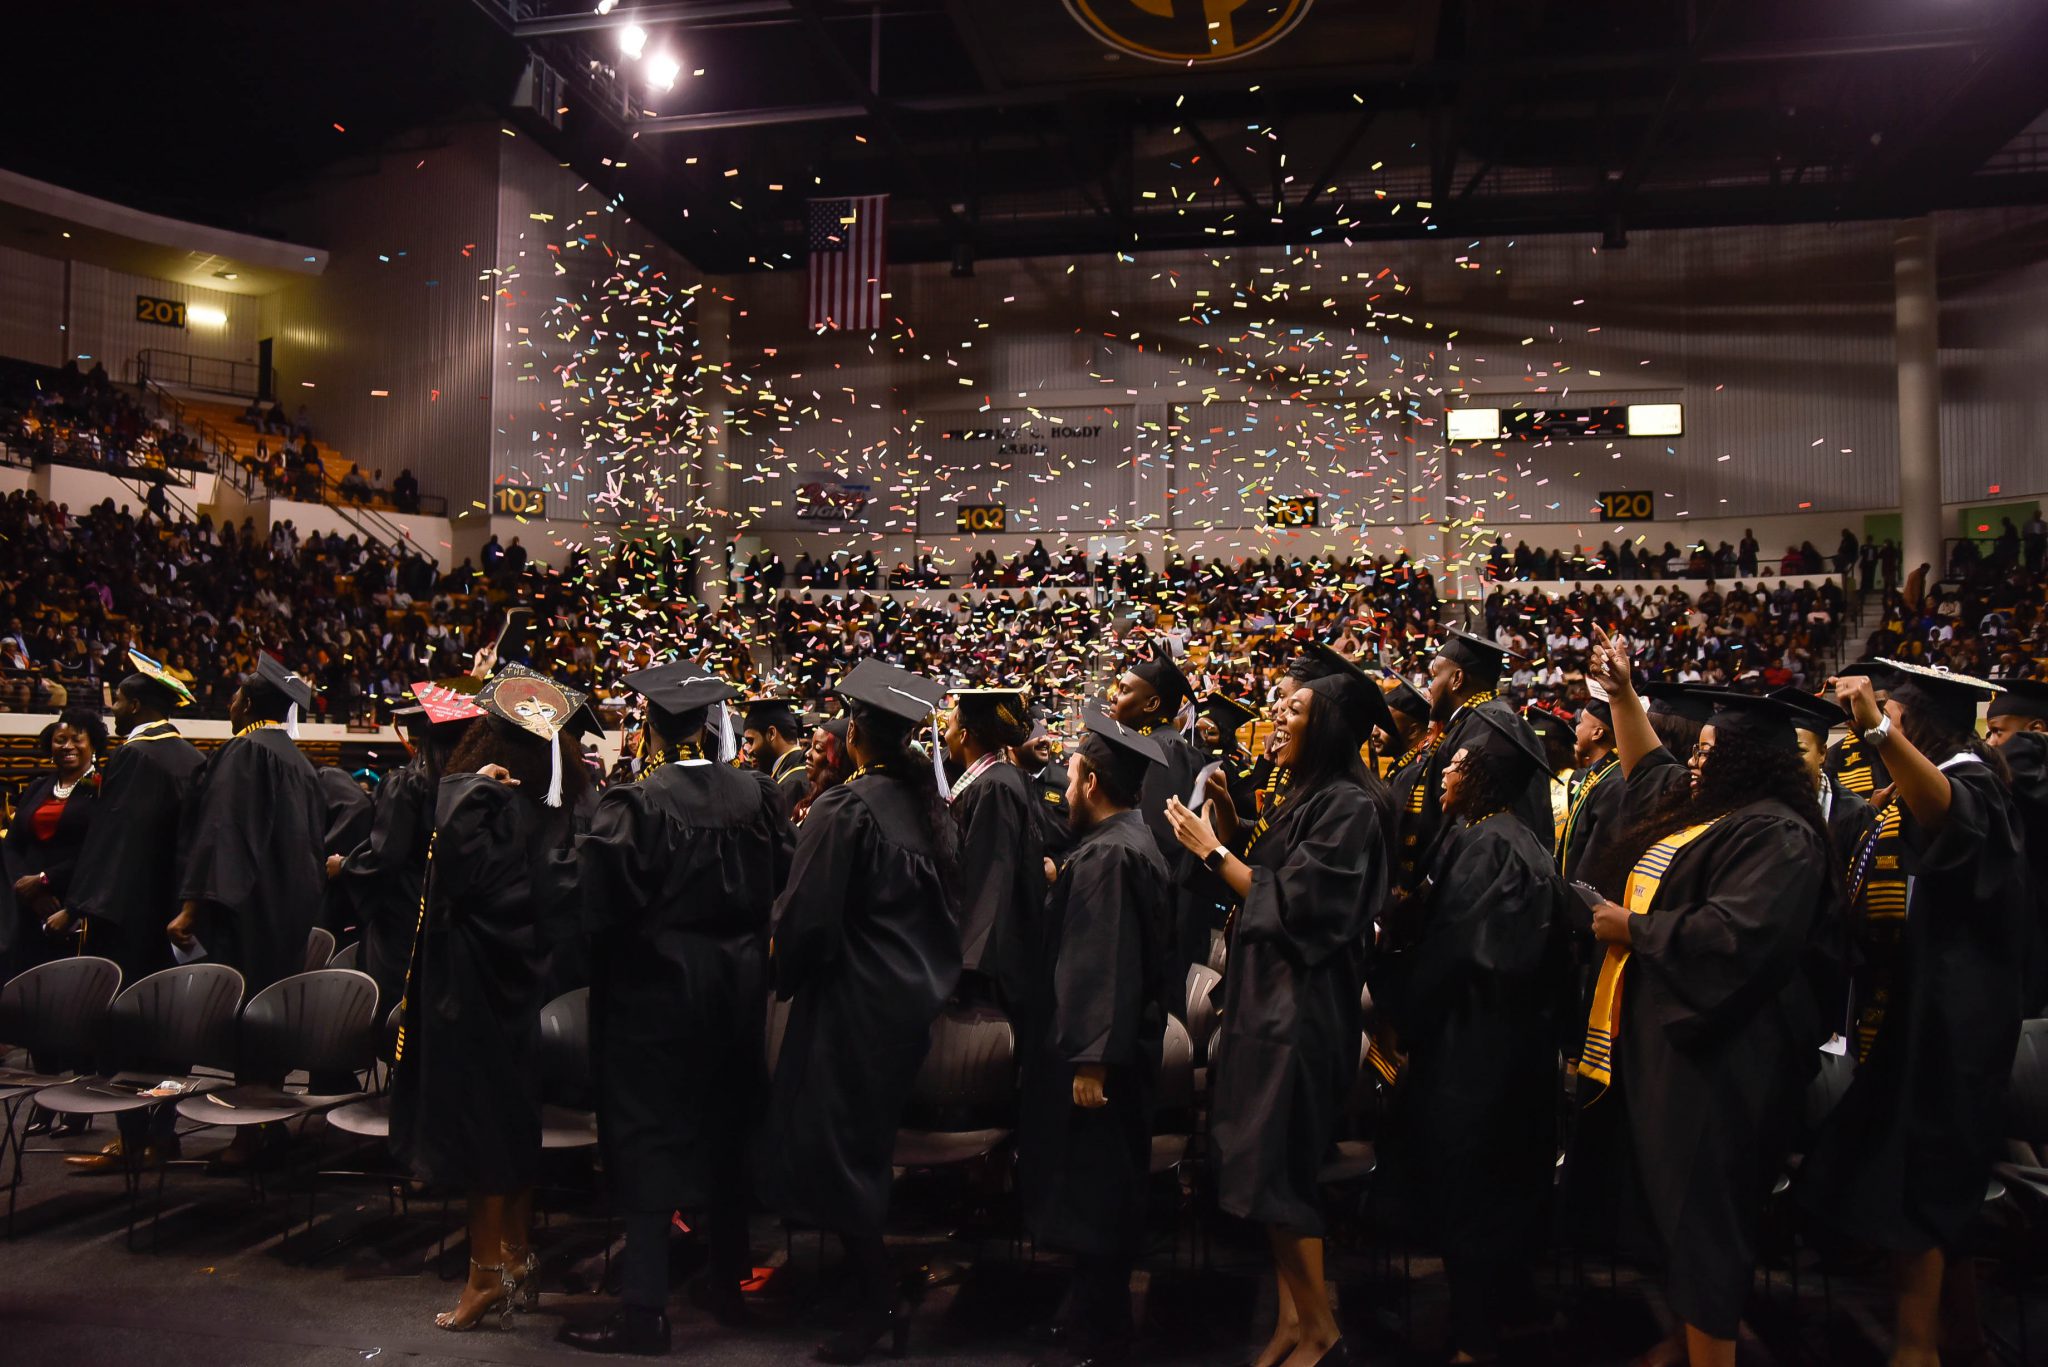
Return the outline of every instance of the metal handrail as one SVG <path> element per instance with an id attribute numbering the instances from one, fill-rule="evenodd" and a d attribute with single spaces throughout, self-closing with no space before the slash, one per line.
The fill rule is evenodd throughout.
<path id="1" fill-rule="evenodd" d="M 198 356 L 188 353 L 146 348 L 137 353 L 130 365 L 130 381 L 137 383 L 175 383 L 188 388 L 237 397 L 251 398 L 261 393 L 263 377 L 261 367 L 253 363 Z"/>

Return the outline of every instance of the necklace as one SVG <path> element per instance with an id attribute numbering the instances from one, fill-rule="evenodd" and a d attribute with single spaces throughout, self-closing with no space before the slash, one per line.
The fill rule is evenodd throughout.
<path id="1" fill-rule="evenodd" d="M 83 782 L 94 773 L 96 765 L 88 765 L 87 769 L 75 780 L 68 784 L 61 782 L 54 784 L 53 795 L 59 801 L 66 800 L 79 784 Z"/>

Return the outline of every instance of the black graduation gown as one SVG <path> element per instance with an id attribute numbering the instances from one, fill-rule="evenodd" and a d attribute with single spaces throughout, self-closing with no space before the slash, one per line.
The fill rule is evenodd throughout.
<path id="1" fill-rule="evenodd" d="M 539 1011 L 544 1002 L 541 975 L 547 958 L 537 889 L 555 829 L 564 829 L 515 788 L 470 772 L 444 776 L 436 793 L 436 824 L 426 867 L 426 902 L 404 992 L 400 1055 L 392 1079 L 391 1150 L 418 1177 L 465 1191 L 504 1195 L 534 1184 L 540 1159 Z"/>
<path id="2" fill-rule="evenodd" d="M 1396 864 L 1393 876 L 1397 885 L 1412 887 L 1419 881 L 1422 861 L 1428 853 L 1421 847 L 1423 810 L 1431 751 L 1425 746 L 1420 745 L 1394 764 L 1387 777 L 1395 818 L 1394 845 Z"/>
<path id="3" fill-rule="evenodd" d="M 1819 832 L 1788 806 L 1769 800 L 1738 808 L 1675 853 L 1647 914 L 1631 917 L 1632 948 L 1624 970 L 1614 1085 L 1583 1113 L 1583 1119 L 1626 1122 L 1605 1137 L 1622 1145 L 1619 1153 L 1596 1159 L 1597 1146 L 1580 1150 L 1571 1180 L 1607 1203 L 1640 1203 L 1663 1263 L 1671 1309 L 1680 1319 L 1716 1337 L 1735 1338 L 1755 1261 L 1756 1227 L 1796 1123 L 1802 1090 L 1818 1067 L 1818 1045 L 1827 1037 L 1803 970 L 1827 891 L 1828 855 Z M 1682 781 L 1685 768 L 1665 763 L 1675 779 L 1639 766 L 1629 785 L 1638 790 L 1649 780 Z"/>
<path id="4" fill-rule="evenodd" d="M 776 785 L 763 774 L 707 763 L 669 763 L 637 783 L 614 786 L 602 794 L 590 830 L 556 864 L 580 890 L 582 921 L 591 939 L 593 1056 L 598 1092 L 599 1131 L 611 1194 L 622 1213 L 705 1208 L 722 1185 L 743 1182 L 745 1136 L 763 1095 L 767 928 L 775 896 L 787 872 L 795 835 Z"/>
<path id="5" fill-rule="evenodd" d="M 1028 784 L 1034 798 L 1034 809 L 1038 819 L 1041 841 L 1045 853 L 1058 859 L 1074 843 L 1066 797 L 1069 775 L 1066 762 L 1052 759 Z"/>
<path id="6" fill-rule="evenodd" d="M 1175 836 L 1166 814 L 1168 799 L 1176 796 L 1185 804 L 1192 794 L 1195 779 L 1210 758 L 1171 727 L 1159 726 L 1148 733 L 1164 754 L 1164 763 L 1150 766 L 1140 791 L 1138 807 L 1168 869 L 1174 893 L 1176 933 L 1184 963 L 1205 963 L 1209 960 L 1210 932 L 1222 926 L 1215 916 L 1215 876 L 1199 864 Z"/>
<path id="7" fill-rule="evenodd" d="M 1211 1135 L 1219 1203 L 1228 1214 L 1319 1236 L 1322 1220 L 1316 1179 L 1359 1071 L 1361 1044 L 1360 1001 L 1364 952 L 1387 889 L 1388 862 L 1378 808 L 1360 785 L 1338 778 L 1307 794 L 1286 793 L 1267 831 L 1248 852 L 1253 884 L 1233 920 L 1219 1034 L 1211 1049 Z"/>
<path id="8" fill-rule="evenodd" d="M 1166 1018 L 1180 1003 L 1167 870 L 1140 816 L 1126 810 L 1083 832 L 1052 887 L 1033 997 L 1048 1003 L 1042 1025 L 1022 1051 L 1022 1114 L 1019 1133 L 1019 1181 L 1025 1221 L 1039 1240 L 1059 1250 L 1103 1255 L 1136 1253 L 1144 1238 L 1152 1116 Z M 1106 1106 L 1090 1111 L 1074 1106 L 1071 1092 L 1077 1066 L 1104 1065 Z"/>
<path id="9" fill-rule="evenodd" d="M 1378 959 L 1369 975 L 1376 1009 L 1392 1017 L 1409 1058 L 1396 1102 L 1396 1155 L 1417 1201 L 1413 1213 L 1450 1257 L 1527 1259 L 1539 1251 L 1546 1232 L 1556 1151 L 1557 1034 L 1572 997 L 1564 916 L 1566 892 L 1547 847 L 1508 813 L 1499 813 L 1471 825 L 1455 822 L 1440 843 L 1429 874 L 1435 883 L 1411 949 Z"/>
<path id="10" fill-rule="evenodd" d="M 796 746 L 784 753 L 774 766 L 769 776 L 779 796 L 786 821 L 792 818 L 796 806 L 809 791 L 807 752 L 803 746 Z"/>
<path id="11" fill-rule="evenodd" d="M 1443 769 L 1460 750 L 1492 734 L 1491 725 L 1474 714 L 1483 709 L 1527 735 L 1529 747 L 1540 750 L 1541 745 L 1518 712 L 1508 703 L 1496 697 L 1475 707 L 1461 706 L 1446 724 L 1440 741 L 1428 754 L 1421 809 L 1416 817 L 1416 842 L 1410 847 L 1406 841 L 1407 831 L 1402 831 L 1403 847 L 1416 850 L 1418 872 L 1430 856 L 1430 850 L 1443 825 L 1441 802 Z M 1531 776 L 1527 786 L 1508 810 L 1546 844 L 1554 840 L 1556 828 L 1549 793 L 1552 777 L 1541 771 Z"/>
<path id="12" fill-rule="evenodd" d="M 953 892 L 943 884 L 914 786 L 885 775 L 866 775 L 821 794 L 799 830 L 789 881 L 774 909 L 770 971 L 776 994 L 793 1003 L 771 1087 L 759 1172 L 762 1199 L 794 1222 L 846 1234 L 881 1237 L 888 1209 L 895 1135 L 930 1040 L 931 1025 L 958 982 L 960 954 Z"/>
<path id="13" fill-rule="evenodd" d="M 304 970 L 309 932 L 318 920 L 327 883 L 322 860 L 328 810 L 315 769 L 280 726 L 264 726 L 231 740 L 213 754 L 199 774 L 180 897 L 203 905 L 194 930 L 210 961 L 226 963 L 242 972 L 250 998 L 271 983 Z"/>
<path id="14" fill-rule="evenodd" d="M 1985 764 L 1960 757 L 1943 765 L 1952 793 L 1947 822 L 1937 834 L 1926 831 L 1907 811 L 1901 820 L 1910 889 L 1899 965 L 1891 982 L 1891 1000 L 1870 1052 L 1801 1166 L 1800 1185 L 1804 1203 L 1852 1237 L 1900 1252 L 1952 1247 L 1981 1208 L 1986 1179 L 2002 1134 L 2003 1104 L 2021 1020 L 2022 955 L 2033 910 L 2015 805 L 2005 787 Z"/>
<path id="15" fill-rule="evenodd" d="M 1564 880 L 1583 879 L 1599 858 L 1602 835 L 1612 838 L 1626 821 L 1624 799 L 1626 785 L 1618 756 L 1612 754 L 1597 763 L 1574 773 L 1567 788 L 1567 812 L 1565 825 L 1557 841 L 1557 865 Z"/>
<path id="16" fill-rule="evenodd" d="M 971 875 L 962 880 L 959 936 L 964 974 L 976 974 L 994 983 L 999 1000 L 1017 1020 L 1033 978 L 1045 904 L 1044 845 L 1029 786 L 1016 767 L 1000 759 L 986 768 L 962 791 L 956 789 L 950 810 L 960 830 L 960 867 Z"/>
<path id="17" fill-rule="evenodd" d="M 434 787 L 423 752 L 385 778 L 374 795 L 369 833 L 347 856 L 336 882 L 350 901 L 361 939 L 360 967 L 377 982 L 382 1011 L 388 1011 L 399 999 L 417 925 L 429 840 L 432 833 Z"/>
<path id="18" fill-rule="evenodd" d="M 88 832 L 72 882 L 68 906 L 87 921 L 85 952 L 110 957 L 122 967 L 124 985 L 173 964 L 165 929 L 180 909 L 177 901 L 180 822 L 195 776 L 204 763 L 204 755 L 166 722 L 137 728 L 114 753 L 104 768 L 99 812 Z"/>
<path id="19" fill-rule="evenodd" d="M 50 840 L 38 839 L 32 819 L 34 811 L 52 798 L 57 779 L 49 773 L 32 780 L 23 793 L 0 851 L 5 872 L 8 914 L 0 920 L 0 964 L 11 974 L 74 952 L 75 941 L 68 937 L 53 938 L 43 933 L 40 916 L 12 892 L 14 881 L 33 873 L 43 873 L 58 904 L 66 905 L 87 837 L 99 814 L 102 774 L 96 772 L 83 778 L 69 794 Z"/>
<path id="20" fill-rule="evenodd" d="M 367 837 L 374 823 L 374 805 L 372 799 L 348 772 L 333 766 L 319 766 L 316 771 L 327 806 L 327 825 L 322 849 L 323 865 L 325 857 L 338 854 L 345 857 L 357 849 Z M 323 924 L 335 934 L 339 943 L 354 937 L 347 933 L 356 929 L 354 900 L 343 887 L 330 880 L 323 901 Z"/>
<path id="21" fill-rule="evenodd" d="M 2022 732 L 2007 739 L 2000 752 L 2011 770 L 2011 792 L 2024 832 L 2024 845 L 2034 912 L 2023 980 L 2023 1014 L 2029 1018 L 2048 1015 L 2048 733 Z"/>

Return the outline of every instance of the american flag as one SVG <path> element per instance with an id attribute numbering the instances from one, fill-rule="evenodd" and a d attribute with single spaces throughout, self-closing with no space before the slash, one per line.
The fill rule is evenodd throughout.
<path id="1" fill-rule="evenodd" d="M 808 200 L 809 299 L 808 326 L 865 331 L 881 327 L 885 265 L 886 195 Z"/>

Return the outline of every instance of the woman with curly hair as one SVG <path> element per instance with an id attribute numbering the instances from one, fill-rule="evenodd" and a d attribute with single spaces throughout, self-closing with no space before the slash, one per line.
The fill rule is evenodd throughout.
<path id="1" fill-rule="evenodd" d="M 1684 767 L 1662 748 L 1632 681 L 1627 649 L 1598 630 L 1588 673 L 1607 690 L 1633 818 L 1587 875 L 1596 888 L 1622 891 L 1620 903 L 1601 896 L 1593 906 L 1593 934 L 1605 947 L 1578 1071 L 1596 1097 L 1583 1114 L 1574 1157 L 1573 1183 L 1603 1206 L 1646 1218 L 1649 1250 L 1663 1267 L 1669 1303 L 1682 1329 L 1642 1361 L 1732 1367 L 1743 1304 L 1751 1280 L 1758 1222 L 1787 1145 L 1802 1089 L 1817 1069 L 1819 1044 L 1828 1037 L 1803 970 L 1830 892 L 1830 844 L 1784 702 L 1706 690 L 1713 709 Z"/>
<path id="2" fill-rule="evenodd" d="M 85 708 L 66 709 L 43 737 L 44 752 L 50 761 L 50 771 L 30 781 L 23 793 L 1 849 L 16 908 L 0 925 L 0 960 L 13 973 L 73 952 L 71 917 L 64 907 L 74 872 L 98 807 L 99 785 L 98 761 L 107 748 L 108 736 L 98 713 Z"/>
<path id="3" fill-rule="evenodd" d="M 847 719 L 834 718 L 814 727 L 806 752 L 806 776 L 808 789 L 795 806 L 791 814 L 792 822 L 801 823 L 811 807 L 824 792 L 846 781 L 856 766 L 846 750 Z"/>
<path id="4" fill-rule="evenodd" d="M 1968 1259 L 1950 1258 L 1979 1209 L 2001 1135 L 2002 1104 L 2023 1013 L 2022 981 L 2032 915 L 2021 821 L 2010 792 L 2005 759 L 1975 736 L 1978 705 L 1996 694 L 1996 686 L 1948 671 L 1895 662 L 1876 662 L 1832 683 L 1862 742 L 1881 760 L 1901 805 L 1900 842 L 1908 892 L 1896 958 L 1882 987 L 1889 996 L 1874 1039 L 1843 1100 L 1823 1126 L 1801 1171 L 1801 1199 L 1846 1235 L 1892 1254 L 1897 1288 L 1895 1367 L 1934 1367 L 1943 1359 L 1987 1361 Z M 1879 705 L 1873 685 L 1889 693 Z"/>

